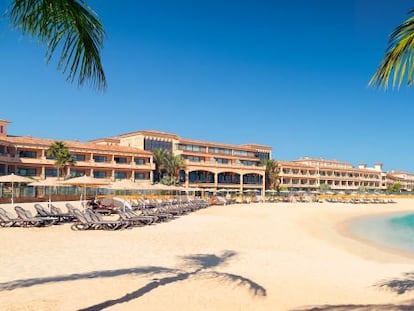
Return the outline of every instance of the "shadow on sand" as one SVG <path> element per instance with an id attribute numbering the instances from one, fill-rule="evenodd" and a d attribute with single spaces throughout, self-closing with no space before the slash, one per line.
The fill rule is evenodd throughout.
<path id="1" fill-rule="evenodd" d="M 299 309 L 291 310 L 294 311 L 361 311 L 410 311 L 414 310 L 414 300 L 410 300 L 399 304 L 371 304 L 359 305 L 355 304 L 341 305 L 327 305 L 308 307 Z M 374 287 L 377 287 L 395 292 L 396 294 L 401 295 L 414 290 L 414 273 L 410 272 L 405 274 L 400 278 L 396 278 L 382 281 L 374 285 Z"/>
<path id="2" fill-rule="evenodd" d="M 221 255 L 209 254 L 198 254 L 185 256 L 181 257 L 182 261 L 181 268 L 176 269 L 165 267 L 159 267 L 153 266 L 124 269 L 100 271 L 43 278 L 36 278 L 12 281 L 4 283 L 0 283 L 0 291 L 15 290 L 13 289 L 29 287 L 43 284 L 97 278 L 107 278 L 128 275 L 149 276 L 154 277 L 152 281 L 134 291 L 117 298 L 104 301 L 98 304 L 80 309 L 83 310 L 101 310 L 105 308 L 136 299 L 156 289 L 161 286 L 165 286 L 174 283 L 192 278 L 197 278 L 212 279 L 221 282 L 229 283 L 246 288 L 253 296 L 266 297 L 266 289 L 257 283 L 243 276 L 234 274 L 214 271 L 214 269 L 224 266 L 232 258 L 237 255 L 235 251 L 224 251 Z"/>

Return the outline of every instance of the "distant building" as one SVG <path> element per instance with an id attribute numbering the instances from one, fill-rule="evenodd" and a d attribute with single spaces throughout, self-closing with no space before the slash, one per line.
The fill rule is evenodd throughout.
<path id="1" fill-rule="evenodd" d="M 334 190 L 357 190 L 362 188 L 366 189 L 375 190 L 383 189 L 382 164 L 376 164 L 373 168 L 369 168 L 364 164 L 360 164 L 357 168 L 348 163 L 330 160 L 305 157 L 301 159 L 293 161 L 278 161 L 280 169 L 280 186 L 290 190 L 303 190 L 310 191 L 319 190 L 324 184 L 326 188 Z"/>
<path id="2" fill-rule="evenodd" d="M 386 173 L 386 187 L 391 186 L 397 183 L 401 185 L 401 190 L 404 191 L 412 191 L 414 188 L 414 174 L 401 171 L 393 171 Z"/>

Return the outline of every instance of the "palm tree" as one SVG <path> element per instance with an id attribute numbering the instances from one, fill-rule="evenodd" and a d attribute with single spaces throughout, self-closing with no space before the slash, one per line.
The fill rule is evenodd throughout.
<path id="1" fill-rule="evenodd" d="M 11 21 L 12 25 L 23 32 L 23 34 L 28 34 L 36 38 L 47 46 L 46 59 L 48 64 L 58 48 L 62 50 L 57 67 L 67 76 L 67 80 L 72 82 L 77 78 L 79 87 L 88 81 L 94 87 L 99 90 L 105 90 L 107 86 L 105 75 L 101 62 L 100 51 L 103 47 L 103 39 L 105 32 L 103 27 L 96 14 L 86 1 L 82 0 L 12 0 L 6 12 Z"/>
<path id="2" fill-rule="evenodd" d="M 177 183 L 179 180 L 179 175 L 181 170 L 185 169 L 186 166 L 182 157 L 178 155 L 172 155 L 171 153 L 167 153 L 167 157 L 165 159 L 165 168 L 167 175 L 172 183 Z"/>
<path id="3" fill-rule="evenodd" d="M 391 34 L 389 38 L 387 51 L 377 70 L 368 84 L 385 88 L 387 88 L 392 75 L 392 83 L 393 87 L 401 85 L 405 76 L 407 81 L 407 85 L 411 86 L 413 82 L 414 58 L 414 16 L 411 16 L 395 29 Z M 408 13 L 413 14 L 414 12 L 414 8 Z"/>
<path id="4" fill-rule="evenodd" d="M 71 165 L 74 165 L 76 162 L 72 155 L 70 154 L 68 149 L 66 145 L 61 141 L 55 141 L 49 148 L 46 152 L 47 157 L 54 157 L 55 159 L 55 165 L 57 169 L 57 175 L 58 179 L 62 174 L 60 173 L 63 172 L 66 176 L 65 172 L 66 168 Z"/>
<path id="5" fill-rule="evenodd" d="M 279 193 L 280 189 L 279 187 L 280 185 L 279 173 L 280 169 L 278 163 L 276 160 L 268 159 L 270 160 L 262 160 L 262 164 L 266 167 L 265 178 L 265 188 L 269 190 L 277 190 Z"/>
<path id="6" fill-rule="evenodd" d="M 166 159 L 168 152 L 164 149 L 158 148 L 153 151 L 153 161 L 155 164 L 155 168 L 154 181 L 160 181 L 164 171 L 165 173 L 165 165 Z"/>

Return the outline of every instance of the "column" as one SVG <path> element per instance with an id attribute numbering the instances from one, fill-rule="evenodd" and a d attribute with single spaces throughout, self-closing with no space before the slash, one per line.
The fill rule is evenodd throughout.
<path id="1" fill-rule="evenodd" d="M 265 189 L 266 191 L 265 186 L 265 174 L 259 176 L 262 176 L 262 192 L 261 196 L 262 194 L 262 198 L 264 201 L 265 197 Z"/>
<path id="2" fill-rule="evenodd" d="M 185 180 L 184 185 L 187 189 L 189 186 L 189 171 L 187 170 L 185 170 Z"/>
<path id="3" fill-rule="evenodd" d="M 243 190 L 243 174 L 242 173 L 238 174 L 240 175 L 240 182 L 239 183 L 241 193 Z"/>

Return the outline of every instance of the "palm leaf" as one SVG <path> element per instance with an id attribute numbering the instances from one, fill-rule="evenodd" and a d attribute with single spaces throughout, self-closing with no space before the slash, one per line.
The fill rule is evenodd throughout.
<path id="1" fill-rule="evenodd" d="M 228 283 L 247 288 L 249 292 L 250 292 L 255 296 L 260 296 L 264 297 L 267 296 L 267 292 L 265 288 L 259 284 L 247 278 L 242 276 L 229 273 L 218 272 L 214 271 L 207 271 L 202 273 L 201 271 L 200 276 L 208 278 L 212 278 L 216 280 L 221 280 Z"/>
<path id="2" fill-rule="evenodd" d="M 407 85 L 411 86 L 413 81 L 413 74 L 414 64 L 413 60 L 414 48 L 414 16 L 411 16 L 393 31 L 390 36 L 388 44 L 387 52 L 377 70 L 371 79 L 368 85 L 375 86 L 387 89 L 392 76 L 392 87 L 400 86 L 406 77 Z M 414 13 L 414 10 L 410 10 L 410 14 Z"/>
<path id="3" fill-rule="evenodd" d="M 67 80 L 71 82 L 77 79 L 79 87 L 88 82 L 95 88 L 99 90 L 105 90 L 107 86 L 105 75 L 100 57 L 100 51 L 103 47 L 103 40 L 105 33 L 102 25 L 97 18 L 97 14 L 87 4 L 84 0 L 13 0 L 9 8 L 8 13 L 11 21 L 14 26 L 19 29 L 25 34 L 29 34 L 37 38 L 42 43 L 47 43 L 46 60 L 49 63 L 57 49 L 61 49 L 61 52 L 57 67 L 67 76 Z"/>

